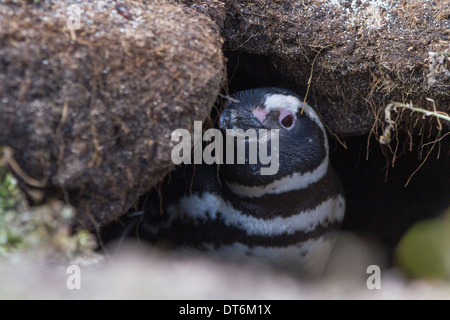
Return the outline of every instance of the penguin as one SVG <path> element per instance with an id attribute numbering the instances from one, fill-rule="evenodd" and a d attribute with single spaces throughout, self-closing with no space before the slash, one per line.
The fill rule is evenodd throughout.
<path id="1" fill-rule="evenodd" d="M 279 137 L 277 153 L 278 164 L 277 173 L 262 175 L 260 170 L 264 164 L 249 162 L 249 148 L 246 148 L 245 163 L 203 164 L 181 166 L 169 176 L 159 192 L 162 196 L 158 205 L 147 205 L 138 232 L 140 237 L 155 243 L 164 243 L 166 247 L 184 255 L 199 255 L 221 260 L 240 263 L 247 262 L 269 267 L 303 278 L 320 276 L 325 266 L 345 213 L 345 203 L 344 192 L 340 181 L 330 165 L 328 139 L 324 126 L 316 111 L 294 92 L 279 88 L 267 87 L 236 92 L 228 99 L 219 117 L 218 126 L 222 131 L 256 129 L 277 130 Z"/>

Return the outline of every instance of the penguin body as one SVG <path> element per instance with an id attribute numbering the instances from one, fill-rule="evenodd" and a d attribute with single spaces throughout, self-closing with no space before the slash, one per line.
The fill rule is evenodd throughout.
<path id="1" fill-rule="evenodd" d="M 219 125 L 221 129 L 279 129 L 278 171 L 272 175 L 260 175 L 260 169 L 265 165 L 248 163 L 248 153 L 245 164 L 203 165 L 185 165 L 176 170 L 162 187 L 161 214 L 156 214 L 154 209 L 147 212 L 140 230 L 141 236 L 154 241 L 164 241 L 180 251 L 191 253 L 195 252 L 230 261 L 250 261 L 277 268 L 298 276 L 316 276 L 323 270 L 334 241 L 334 231 L 338 230 L 343 220 L 345 209 L 344 195 L 339 179 L 334 173 L 329 163 L 328 141 L 323 124 L 313 108 L 303 102 L 301 98 L 290 91 L 274 88 L 263 88 L 237 92 L 226 104 L 220 116 Z"/>

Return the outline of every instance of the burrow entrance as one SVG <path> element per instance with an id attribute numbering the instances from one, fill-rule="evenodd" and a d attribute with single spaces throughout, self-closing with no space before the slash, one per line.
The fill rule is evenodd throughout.
<path id="1" fill-rule="evenodd" d="M 410 151 L 409 146 L 404 145 L 404 152 L 400 152 L 392 168 L 392 154 L 380 145 L 375 136 L 365 135 L 339 138 L 345 142 L 346 149 L 330 134 L 330 147 L 332 164 L 340 176 L 346 190 L 347 212 L 342 229 L 377 240 L 385 247 L 388 258 L 392 257 L 393 250 L 404 233 L 417 221 L 437 216 L 450 206 L 450 138 L 446 138 L 441 141 L 440 148 L 436 147 L 421 167 L 426 154 L 418 141 Z M 269 57 L 227 51 L 229 83 L 229 92 L 233 93 L 240 90 L 267 86 L 284 87 L 304 95 L 307 89 L 297 87 L 281 74 L 276 65 Z M 408 139 L 400 135 L 398 140 L 403 141 Z M 309 103 L 314 104 L 314 98 L 312 94 Z"/>

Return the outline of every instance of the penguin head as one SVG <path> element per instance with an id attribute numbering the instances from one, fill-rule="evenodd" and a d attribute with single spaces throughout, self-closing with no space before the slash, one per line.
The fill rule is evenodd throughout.
<path id="1" fill-rule="evenodd" d="M 263 189 L 270 193 L 282 192 L 287 188 L 296 188 L 295 185 L 305 185 L 309 182 L 304 179 L 319 179 L 318 175 L 324 174 L 328 166 L 328 141 L 324 127 L 319 117 L 312 107 L 302 101 L 304 100 L 296 94 L 287 90 L 275 88 L 261 88 L 242 91 L 233 94 L 224 107 L 219 119 L 220 128 L 227 131 L 239 129 L 243 130 L 254 129 L 258 132 L 262 129 L 271 130 L 278 129 L 279 147 L 275 150 L 277 154 L 271 154 L 270 139 L 267 145 L 267 153 L 272 157 L 278 157 L 278 169 L 275 174 L 267 175 L 261 175 L 261 168 L 268 167 L 258 160 L 256 164 L 249 163 L 249 140 L 245 140 L 245 164 L 225 164 L 221 170 L 224 179 L 231 188 L 238 193 L 251 196 L 253 189 Z M 295 180 L 304 180 L 302 181 L 289 181 L 291 176 Z M 280 185 L 282 190 L 276 190 Z M 282 186 L 287 183 L 290 187 Z M 269 186 L 270 190 L 263 187 Z"/>

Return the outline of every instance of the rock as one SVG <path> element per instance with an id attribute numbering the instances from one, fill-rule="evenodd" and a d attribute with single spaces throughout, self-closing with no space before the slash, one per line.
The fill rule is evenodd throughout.
<path id="1" fill-rule="evenodd" d="M 170 158 L 171 149 L 175 142 L 171 142 L 171 132 L 177 128 L 193 129 L 193 120 L 204 120 L 208 115 L 222 85 L 224 74 L 221 36 L 211 26 L 211 19 L 165 1 L 55 1 L 47 0 L 39 2 L 0 0 L 0 145 L 10 146 L 14 151 L 14 159 L 27 176 L 41 181 L 48 196 L 62 197 L 77 209 L 77 222 L 92 229 L 116 219 L 134 205 L 141 194 L 147 191 L 168 173 L 173 165 Z"/>
<path id="2" fill-rule="evenodd" d="M 182 5 L 187 9 L 196 11 L 209 17 L 212 21 L 214 26 L 218 29 L 223 29 L 224 27 L 227 14 L 227 10 L 229 9 L 232 2 L 228 1 L 216 0 L 210 0 L 206 1 L 200 0 L 168 0 L 172 3 L 176 3 Z"/>
<path id="3" fill-rule="evenodd" d="M 225 1 L 227 13 L 222 33 L 229 51 L 238 54 L 238 61 L 230 66 L 231 76 L 239 89 L 260 85 L 282 85 L 305 94 L 309 83 L 308 99 L 317 106 L 328 127 L 337 134 L 348 135 L 368 133 L 383 115 L 384 107 L 392 101 L 411 102 L 415 105 L 432 111 L 434 105 L 424 98 L 432 98 L 437 109 L 448 113 L 450 109 L 450 21 L 448 11 L 449 1 L 425 2 L 421 0 L 405 1 L 382 0 L 378 1 L 365 0 L 357 1 L 338 0 L 328 1 L 311 0 L 303 1 L 286 0 L 276 1 L 249 0 L 245 1 Z M 250 69 L 248 83 L 242 83 L 236 69 L 238 64 Z M 247 60 L 242 53 L 252 54 Z M 406 112 L 404 119 L 408 120 L 410 113 Z M 181 1 L 190 5 L 194 1 Z M 258 63 L 258 57 L 266 58 Z"/>
<path id="4" fill-rule="evenodd" d="M 79 269 L 66 265 L 58 266 L 23 263 L 15 264 L 0 259 L 0 299 L 149 299 L 210 300 L 220 299 L 237 300 L 279 300 L 354 299 L 358 300 L 365 299 L 448 299 L 450 288 L 449 282 L 408 282 L 389 270 L 382 270 L 381 290 L 370 290 L 365 286 L 369 274 L 362 280 L 346 282 L 338 278 L 332 278 L 314 282 L 300 281 L 284 275 L 243 263 L 233 264 L 201 259 L 174 259 L 145 248 L 133 246 L 128 246 L 111 260 L 105 261 L 94 267 L 79 265 Z M 166 307 L 165 312 L 179 313 L 179 309 Z M 271 311 L 274 316 L 280 309 L 272 305 Z M 77 282 L 82 290 L 70 289 L 76 287 Z"/>

